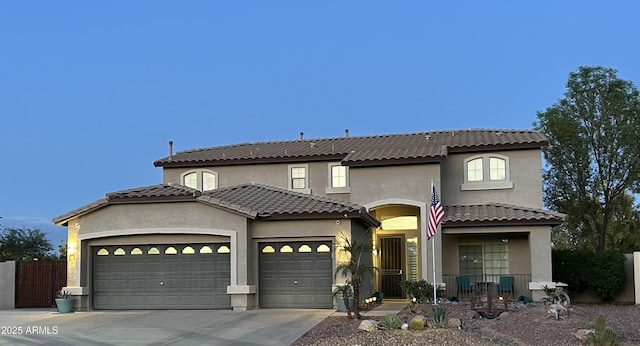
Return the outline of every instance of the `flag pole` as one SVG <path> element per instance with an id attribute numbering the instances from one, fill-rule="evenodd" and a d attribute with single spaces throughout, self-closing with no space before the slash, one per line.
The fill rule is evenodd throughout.
<path id="1" fill-rule="evenodd" d="M 436 273 L 435 252 L 435 238 L 434 238 L 431 243 L 432 243 L 432 257 L 433 279 L 433 295 L 434 303 L 432 304 L 436 305 L 437 303 L 436 286 Z M 434 182 L 432 178 L 431 180 L 431 194 L 433 194 L 434 186 Z M 430 209 L 431 207 L 431 197 L 429 201 Z M 431 217 L 431 213 L 429 213 L 429 217 Z"/>

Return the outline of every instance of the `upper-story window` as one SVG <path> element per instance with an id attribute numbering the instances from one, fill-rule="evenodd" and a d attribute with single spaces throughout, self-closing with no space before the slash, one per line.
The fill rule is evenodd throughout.
<path id="1" fill-rule="evenodd" d="M 328 179 L 329 177 L 328 186 L 325 192 L 328 193 L 350 193 L 349 184 L 349 171 L 347 166 L 343 166 L 339 163 L 330 163 L 328 166 Z"/>
<path id="2" fill-rule="evenodd" d="M 308 166 L 309 165 L 305 164 L 300 165 L 289 165 L 288 170 L 288 189 L 299 191 L 299 192 L 310 193 L 311 191 L 309 187 Z"/>
<path id="3" fill-rule="evenodd" d="M 503 155 L 491 154 L 484 154 L 471 157 L 464 160 L 464 181 L 462 185 L 462 190 L 500 189 L 513 188 L 513 184 L 510 180 L 509 167 L 509 158 Z"/>
<path id="4" fill-rule="evenodd" d="M 216 172 L 208 170 L 194 170 L 183 173 L 181 176 L 182 185 L 203 191 L 213 190 L 218 187 L 218 175 Z"/>

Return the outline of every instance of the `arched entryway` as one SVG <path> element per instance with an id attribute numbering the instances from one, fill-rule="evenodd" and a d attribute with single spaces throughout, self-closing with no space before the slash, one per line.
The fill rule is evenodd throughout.
<path id="1" fill-rule="evenodd" d="M 380 227 L 376 229 L 373 235 L 374 249 L 374 265 L 378 269 L 375 276 L 374 283 L 377 289 L 385 294 L 385 298 L 405 298 L 399 283 L 406 280 L 421 280 L 421 273 L 420 230 L 421 224 L 420 207 L 401 204 L 385 204 L 370 208 L 370 212 L 382 223 Z"/>

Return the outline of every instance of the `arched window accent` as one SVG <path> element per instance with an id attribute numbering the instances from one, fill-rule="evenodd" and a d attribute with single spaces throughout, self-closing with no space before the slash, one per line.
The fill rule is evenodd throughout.
<path id="1" fill-rule="evenodd" d="M 186 172 L 181 175 L 181 184 L 185 186 L 190 187 L 202 191 L 206 191 L 213 190 L 218 188 L 218 173 L 214 171 L 203 169 L 199 169 L 195 170 L 191 170 Z"/>
<path id="2" fill-rule="evenodd" d="M 303 245 L 301 245 L 298 250 L 299 253 L 308 253 L 312 252 L 312 250 L 310 246 L 305 244 Z"/>
<path id="3" fill-rule="evenodd" d="M 164 253 L 168 255 L 174 255 L 178 252 L 176 248 L 172 246 L 170 246 L 165 249 Z"/>
<path id="4" fill-rule="evenodd" d="M 194 247 L 188 246 L 187 246 L 183 248 L 182 253 L 183 254 L 194 254 L 195 252 L 193 248 Z"/>
<path id="5" fill-rule="evenodd" d="M 131 248 L 130 254 L 133 255 L 140 255 L 142 254 L 142 250 L 140 248 L 136 247 L 132 249 Z"/>
<path id="6" fill-rule="evenodd" d="M 98 256 L 107 256 L 109 255 L 109 251 L 107 249 L 103 248 L 102 248 L 98 250 L 97 253 Z"/>
<path id="7" fill-rule="evenodd" d="M 156 255 L 160 254 L 160 251 L 155 247 L 151 247 L 147 252 L 147 254 L 152 255 Z"/>
<path id="8" fill-rule="evenodd" d="M 268 245 L 264 247 L 263 246 L 262 253 L 274 253 L 275 251 L 274 247 L 270 245 Z"/>
<path id="9" fill-rule="evenodd" d="M 122 248 L 118 248 L 114 250 L 114 255 L 117 256 L 122 256 L 126 254 L 125 250 Z"/>
<path id="10" fill-rule="evenodd" d="M 464 180 L 461 186 L 462 190 L 477 190 L 500 189 L 505 189 L 514 188 L 510 178 L 509 157 L 498 154 L 481 154 L 469 157 L 464 160 Z"/>
<path id="11" fill-rule="evenodd" d="M 285 245 L 281 247 L 280 250 L 281 253 L 291 253 L 293 252 L 293 248 L 292 247 L 288 245 Z"/>
<path id="12" fill-rule="evenodd" d="M 213 253 L 212 248 L 208 246 L 205 245 L 200 248 L 200 254 L 209 254 Z"/>
<path id="13" fill-rule="evenodd" d="M 322 244 L 317 247 L 316 252 L 321 253 L 331 252 L 331 250 L 329 246 L 325 244 Z"/>
<path id="14" fill-rule="evenodd" d="M 230 248 L 224 245 L 223 245 L 218 248 L 217 253 L 230 253 Z"/>

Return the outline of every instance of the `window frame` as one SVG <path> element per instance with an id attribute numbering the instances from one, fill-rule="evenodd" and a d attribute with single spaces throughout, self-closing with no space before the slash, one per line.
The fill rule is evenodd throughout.
<path id="1" fill-rule="evenodd" d="M 510 166 L 509 157 L 504 155 L 487 153 L 487 154 L 474 155 L 463 160 L 463 182 L 461 185 L 461 190 L 477 190 L 500 189 L 509 189 L 513 188 L 513 183 L 510 176 Z M 491 179 L 491 163 L 492 159 L 498 159 L 504 161 L 504 179 Z M 482 180 L 469 180 L 469 163 L 479 159 L 482 160 L 482 172 L 481 170 Z"/>
<path id="2" fill-rule="evenodd" d="M 349 167 L 343 165 L 339 162 L 333 162 L 328 164 L 328 176 L 327 187 L 324 192 L 328 194 L 339 193 L 350 193 L 350 186 Z M 333 186 L 334 177 L 333 174 L 333 167 L 343 167 L 345 170 L 345 186 L 341 187 L 337 187 Z"/>
<path id="3" fill-rule="evenodd" d="M 181 173 L 180 178 L 180 184 L 189 187 L 186 184 L 184 179 L 191 174 L 196 174 L 196 185 L 195 189 L 202 191 L 211 191 L 219 188 L 219 176 L 218 172 L 207 169 L 192 169 Z M 205 173 L 213 175 L 215 178 L 214 188 L 207 190 L 203 190 L 204 180 L 204 175 Z M 195 187 L 190 187 L 193 188 Z"/>
<path id="4" fill-rule="evenodd" d="M 311 194 L 311 190 L 309 186 L 309 169 L 308 164 L 289 164 L 288 167 L 288 190 L 309 194 Z M 294 176 L 293 178 L 292 170 L 296 168 L 303 168 L 305 173 L 304 180 L 304 188 L 293 188 L 293 182 Z M 300 179 L 299 177 L 295 179 Z"/>

